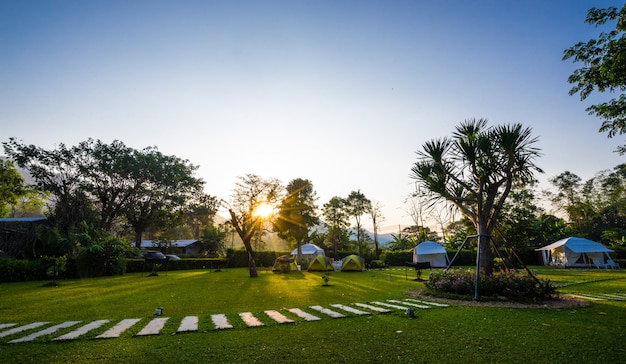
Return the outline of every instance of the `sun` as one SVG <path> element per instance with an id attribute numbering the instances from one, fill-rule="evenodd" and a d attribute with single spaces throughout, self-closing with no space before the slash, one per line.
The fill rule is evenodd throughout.
<path id="1" fill-rule="evenodd" d="M 275 207 L 267 203 L 261 203 L 255 208 L 254 212 L 254 216 L 262 218 L 266 218 L 270 216 L 274 213 Z"/>

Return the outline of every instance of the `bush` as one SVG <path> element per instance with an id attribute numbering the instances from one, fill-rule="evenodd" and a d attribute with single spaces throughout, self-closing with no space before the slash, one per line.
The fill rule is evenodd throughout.
<path id="1" fill-rule="evenodd" d="M 22 259 L 0 258 L 0 282 L 13 282 L 26 281 L 43 280 L 47 278 L 47 273 L 50 267 L 50 262 L 43 260 L 26 260 Z"/>
<path id="2" fill-rule="evenodd" d="M 552 298 L 556 293 L 556 289 L 552 283 L 548 280 L 541 280 L 538 282 L 533 278 L 527 274 L 512 270 L 507 271 L 499 271 L 490 276 L 479 275 L 478 288 L 480 296 L 495 296 L 504 297 L 515 300 L 542 300 Z M 473 296 L 475 293 L 475 273 L 470 270 L 450 270 L 452 271 L 433 272 L 426 283 L 426 287 L 435 292 L 468 296 Z"/>
<path id="3" fill-rule="evenodd" d="M 100 242 L 95 242 L 81 248 L 78 253 L 76 260 L 79 275 L 82 277 L 93 277 L 102 276 L 121 275 L 125 273 L 126 267 L 126 263 L 124 258 L 126 247 L 125 243 L 121 239 L 114 237 L 109 237 Z"/>

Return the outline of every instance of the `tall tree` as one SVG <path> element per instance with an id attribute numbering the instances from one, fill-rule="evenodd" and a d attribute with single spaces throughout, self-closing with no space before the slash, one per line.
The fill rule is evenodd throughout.
<path id="1" fill-rule="evenodd" d="M 423 150 L 418 152 L 418 160 L 411 169 L 411 176 L 432 193 L 434 198 L 447 200 L 454 204 L 474 225 L 477 231 L 479 247 L 479 270 L 490 276 L 493 271 L 493 254 L 490 244 L 492 232 L 496 225 L 503 206 L 514 184 L 524 185 L 533 182 L 535 172 L 543 172 L 533 162 L 540 154 L 534 144 L 537 140 L 532 134 L 531 129 L 518 124 L 488 127 L 486 119 L 472 119 L 461 123 L 456 129 L 451 138 L 442 138 L 429 141 L 423 145 Z"/>
<path id="2" fill-rule="evenodd" d="M 133 175 L 137 183 L 135 193 L 129 200 L 124 212 L 126 218 L 132 227 L 135 234 L 135 244 L 139 248 L 143 232 L 155 225 L 171 223 L 174 219 L 182 219 L 183 214 L 186 210 L 187 205 L 202 189 L 205 182 L 193 176 L 197 167 L 184 160 L 177 157 L 164 155 L 154 147 L 149 147 L 134 153 L 136 171 Z"/>
<path id="3" fill-rule="evenodd" d="M 372 222 L 373 227 L 375 250 L 375 256 L 378 261 L 380 254 L 378 238 L 378 232 L 379 224 L 384 221 L 384 217 L 382 213 L 382 206 L 379 201 L 374 201 L 370 203 L 369 211 Z"/>
<path id="4" fill-rule="evenodd" d="M 10 138 L 8 142 L 3 142 L 5 152 L 18 166 L 27 169 L 39 189 L 50 192 L 53 205 L 50 218 L 53 224 L 58 227 L 61 233 L 66 235 L 81 228 L 82 222 L 92 223 L 97 221 L 92 199 L 80 188 L 82 179 L 79 168 L 76 148 L 68 148 L 63 143 L 53 150 L 48 150 L 32 145 L 27 145 L 19 142 L 14 138 Z"/>
<path id="5" fill-rule="evenodd" d="M 581 63 L 582 67 L 574 71 L 568 78 L 568 82 L 574 85 L 569 91 L 569 95 L 579 94 L 581 100 L 585 100 L 594 90 L 602 93 L 607 91 L 611 93 L 619 91 L 619 97 L 611 99 L 609 101 L 593 105 L 586 109 L 590 115 L 594 115 L 601 119 L 602 123 L 599 132 L 608 132 L 608 137 L 626 133 L 626 96 L 623 92 L 626 88 L 626 4 L 619 11 L 615 6 L 604 9 L 591 8 L 588 12 L 584 22 L 599 27 L 610 21 L 615 21 L 615 29 L 608 32 L 601 32 L 596 39 L 578 43 L 564 51 L 563 60 L 571 59 L 575 62 Z M 618 151 L 623 155 L 626 151 L 626 145 L 618 147 Z"/>
<path id="6" fill-rule="evenodd" d="M 278 215 L 274 222 L 274 226 L 280 237 L 289 241 L 295 241 L 297 248 L 297 257 L 299 263 L 302 256 L 301 246 L 309 241 L 309 233 L 312 227 L 319 223 L 319 219 L 316 206 L 317 196 L 312 184 L 310 180 L 298 178 L 289 182 L 286 187 L 286 194 L 278 207 Z"/>
<path id="7" fill-rule="evenodd" d="M 355 221 L 355 228 L 357 235 L 357 245 L 361 244 L 363 228 L 362 229 L 361 218 L 364 214 L 368 213 L 371 205 L 371 200 L 367 199 L 365 195 L 358 190 L 350 193 L 346 199 L 346 209 L 349 215 L 353 217 Z"/>
<path id="8" fill-rule="evenodd" d="M 229 213 L 231 217 L 230 222 L 235 229 L 242 240 L 248 256 L 249 274 L 251 278 L 259 276 L 256 270 L 255 253 L 252 244 L 252 238 L 261 231 L 266 220 L 264 214 L 259 213 L 259 207 L 264 206 L 274 206 L 282 200 L 283 188 L 280 182 L 276 179 L 265 179 L 253 174 L 248 174 L 240 178 L 231 196 L 232 200 L 228 208 Z"/>
<path id="9" fill-rule="evenodd" d="M 349 226 L 349 216 L 346 209 L 346 201 L 342 197 L 335 196 L 330 199 L 328 203 L 324 204 L 322 210 L 323 219 L 328 229 L 328 238 L 331 242 L 334 253 L 334 258 L 337 259 L 337 251 L 340 244 L 348 234 L 346 230 Z"/>

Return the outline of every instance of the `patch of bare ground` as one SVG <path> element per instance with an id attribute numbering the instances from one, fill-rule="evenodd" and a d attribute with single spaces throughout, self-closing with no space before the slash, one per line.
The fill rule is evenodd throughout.
<path id="1" fill-rule="evenodd" d="M 469 300 L 459 300 L 442 298 L 423 294 L 421 290 L 413 290 L 406 293 L 413 298 L 449 304 L 454 305 L 490 307 L 517 308 L 532 308 L 555 309 L 567 308 L 584 307 L 588 306 L 589 302 L 584 300 L 567 297 L 559 297 L 554 299 L 537 302 L 527 303 L 517 302 L 508 300 L 505 298 L 481 301 Z"/>

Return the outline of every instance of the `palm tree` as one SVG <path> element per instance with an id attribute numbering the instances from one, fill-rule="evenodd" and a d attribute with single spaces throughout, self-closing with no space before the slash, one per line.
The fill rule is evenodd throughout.
<path id="1" fill-rule="evenodd" d="M 463 122 L 457 127 L 451 138 L 441 138 L 428 141 L 423 145 L 423 151 L 418 151 L 418 160 L 411 169 L 411 177 L 427 189 L 433 198 L 447 200 L 456 206 L 474 225 L 478 234 L 479 254 L 479 269 L 489 276 L 493 271 L 493 253 L 489 244 L 491 234 L 496 224 L 504 203 L 514 184 L 525 185 L 533 181 L 535 172 L 543 173 L 534 163 L 534 159 L 541 154 L 534 145 L 538 139 L 532 136 L 531 128 L 524 128 L 521 124 L 501 125 L 489 127 L 485 119 L 471 119 Z"/>

